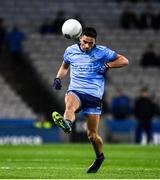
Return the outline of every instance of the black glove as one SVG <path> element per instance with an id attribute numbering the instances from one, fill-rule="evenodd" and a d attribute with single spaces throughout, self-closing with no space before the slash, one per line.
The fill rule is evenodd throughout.
<path id="1" fill-rule="evenodd" d="M 60 78 L 55 78 L 53 83 L 53 87 L 58 90 L 62 89 L 60 88 L 62 87 Z"/>
<path id="2" fill-rule="evenodd" d="M 98 74 L 105 75 L 106 71 L 108 71 L 108 70 L 110 66 L 108 64 L 104 64 L 100 69 L 98 72 Z"/>

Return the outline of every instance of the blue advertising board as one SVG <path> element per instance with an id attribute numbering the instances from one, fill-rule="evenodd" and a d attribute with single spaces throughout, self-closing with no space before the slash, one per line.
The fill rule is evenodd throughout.
<path id="1" fill-rule="evenodd" d="M 58 128 L 53 126 L 49 128 L 38 128 L 34 125 L 36 121 L 35 119 L 0 119 L 0 144 L 31 144 L 40 144 L 47 143 L 60 142 L 60 132 Z"/>

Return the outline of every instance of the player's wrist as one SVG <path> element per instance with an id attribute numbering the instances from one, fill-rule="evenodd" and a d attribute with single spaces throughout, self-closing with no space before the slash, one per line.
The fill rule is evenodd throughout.
<path id="1" fill-rule="evenodd" d="M 107 63 L 103 65 L 107 68 L 106 69 L 112 68 L 111 67 L 111 66 Z"/>
<path id="2" fill-rule="evenodd" d="M 58 77 L 54 78 L 61 81 L 61 78 Z"/>

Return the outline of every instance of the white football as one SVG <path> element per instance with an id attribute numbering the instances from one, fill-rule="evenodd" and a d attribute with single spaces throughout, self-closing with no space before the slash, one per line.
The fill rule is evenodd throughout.
<path id="1" fill-rule="evenodd" d="M 74 19 L 70 19 L 66 20 L 62 26 L 62 33 L 66 38 L 71 39 L 78 39 L 82 32 L 82 26 L 80 22 L 78 20 Z"/>

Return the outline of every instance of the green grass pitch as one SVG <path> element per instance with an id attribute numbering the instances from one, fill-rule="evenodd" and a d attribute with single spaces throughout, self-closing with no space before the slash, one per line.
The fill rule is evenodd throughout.
<path id="1" fill-rule="evenodd" d="M 96 174 L 87 174 L 86 170 L 91 163 L 95 157 L 90 144 L 51 144 L 49 145 L 26 146 L 24 145 L 20 146 L 16 146 L 8 145 L 0 146 L 0 179 L 156 179 L 160 178 L 160 145 L 137 146 L 139 145 L 114 145 L 104 144 L 104 150 L 106 159 L 101 168 Z"/>

